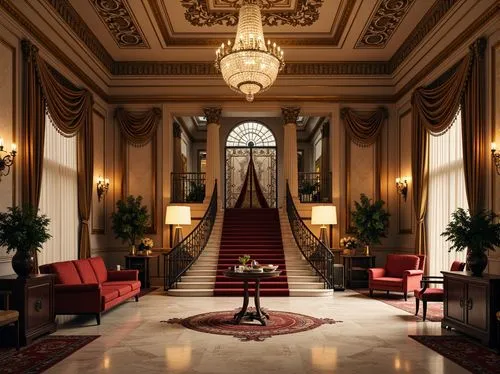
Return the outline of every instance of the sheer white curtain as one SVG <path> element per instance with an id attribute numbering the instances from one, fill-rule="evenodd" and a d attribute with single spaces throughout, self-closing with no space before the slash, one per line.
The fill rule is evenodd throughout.
<path id="1" fill-rule="evenodd" d="M 429 183 L 427 216 L 428 254 L 427 264 L 430 275 L 440 275 L 440 271 L 449 269 L 453 260 L 460 260 L 465 262 L 465 252 L 448 252 L 450 245 L 441 235 L 451 218 L 451 214 L 459 207 L 469 209 L 466 197 L 464 169 L 462 146 L 462 129 L 460 111 L 450 129 L 441 136 L 430 136 L 429 153 Z"/>
<path id="2" fill-rule="evenodd" d="M 47 215 L 51 220 L 49 229 L 52 237 L 43 247 L 38 256 L 39 265 L 60 261 L 71 260 L 78 258 L 78 205 L 77 195 L 78 191 L 77 178 L 77 147 L 76 136 L 68 138 L 58 133 L 48 115 L 46 121 L 44 156 L 40 203 L 40 212 Z"/>

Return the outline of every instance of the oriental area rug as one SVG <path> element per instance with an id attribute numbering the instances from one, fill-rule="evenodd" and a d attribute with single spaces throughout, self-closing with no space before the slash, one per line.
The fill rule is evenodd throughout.
<path id="1" fill-rule="evenodd" d="M 278 335 L 292 334 L 311 330 L 325 324 L 333 324 L 341 322 L 328 318 L 317 318 L 295 313 L 280 311 L 267 311 L 270 317 L 267 321 L 267 325 L 263 326 L 257 321 L 253 321 L 243 320 L 239 325 L 234 322 L 233 317 L 238 310 L 234 311 L 221 311 L 201 314 L 181 319 L 179 318 L 173 318 L 162 322 L 170 324 L 178 324 L 195 331 L 213 334 L 232 336 L 242 341 L 262 341 L 273 336 Z"/>
<path id="2" fill-rule="evenodd" d="M 422 312 L 423 314 L 423 304 L 421 301 L 418 315 L 415 316 L 416 301 L 414 296 L 409 296 L 407 301 L 405 301 L 402 293 L 389 293 L 389 295 L 384 291 L 374 291 L 372 299 L 377 300 L 414 315 L 415 319 L 420 322 L 423 321 Z M 427 307 L 426 322 L 441 322 L 443 315 L 443 302 L 428 302 Z M 357 289 L 356 292 L 369 298 L 370 298 L 368 289 Z"/>
<path id="3" fill-rule="evenodd" d="M 500 373 L 500 356 L 494 351 L 465 336 L 431 336 L 427 335 L 421 336 L 414 336 L 410 335 L 410 337 L 473 373 L 478 374 L 496 374 Z"/>
<path id="4" fill-rule="evenodd" d="M 18 352 L 14 348 L 4 349 L 0 349 L 0 374 L 31 374 L 40 373 L 48 369 L 99 337 L 99 335 L 75 336 L 52 335 L 38 339 L 28 346 L 22 347 Z"/>

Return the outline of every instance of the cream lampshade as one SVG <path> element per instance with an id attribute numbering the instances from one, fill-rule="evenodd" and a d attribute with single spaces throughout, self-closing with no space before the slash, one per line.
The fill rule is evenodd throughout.
<path id="1" fill-rule="evenodd" d="M 336 207 L 331 205 L 325 206 L 312 206 L 311 223 L 313 225 L 321 225 L 320 232 L 320 239 L 325 245 L 329 247 L 328 237 L 326 229 L 326 225 L 332 225 L 337 224 Z"/>
<path id="2" fill-rule="evenodd" d="M 171 205 L 172 206 L 167 206 L 165 224 L 176 225 L 174 239 L 173 243 L 173 247 L 179 244 L 183 239 L 182 230 L 181 225 L 191 225 L 191 211 L 189 206 L 185 206 Z"/>

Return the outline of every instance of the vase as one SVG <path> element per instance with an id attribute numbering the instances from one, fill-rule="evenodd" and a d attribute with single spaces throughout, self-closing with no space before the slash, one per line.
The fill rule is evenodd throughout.
<path id="1" fill-rule="evenodd" d="M 136 249 L 135 245 L 133 245 L 130 247 L 129 254 L 133 256 L 136 255 Z"/>
<path id="2" fill-rule="evenodd" d="M 470 251 L 467 255 L 467 266 L 474 276 L 481 276 L 486 267 L 488 262 L 488 258 L 484 252 L 474 252 Z"/>
<path id="3" fill-rule="evenodd" d="M 364 248 L 364 254 L 365 256 L 369 256 L 370 254 L 369 244 L 368 246 L 367 244 Z"/>
<path id="4" fill-rule="evenodd" d="M 16 274 L 21 277 L 26 277 L 30 275 L 33 271 L 35 261 L 32 251 L 20 251 L 18 249 L 12 259 L 12 267 Z"/>

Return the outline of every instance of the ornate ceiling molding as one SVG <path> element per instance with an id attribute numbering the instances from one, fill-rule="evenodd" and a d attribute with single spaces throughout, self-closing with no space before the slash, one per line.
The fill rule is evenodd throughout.
<path id="1" fill-rule="evenodd" d="M 406 59 L 417 46 L 427 35 L 441 20 L 457 2 L 461 0 L 436 0 L 433 6 L 428 11 L 392 57 L 389 62 L 391 71 L 395 71 L 400 64 Z"/>
<path id="2" fill-rule="evenodd" d="M 43 0 L 54 9 L 59 16 L 90 50 L 95 55 L 97 59 L 101 61 L 109 71 L 114 61 L 112 57 L 98 39 L 82 18 L 73 7 L 68 0 Z"/>
<path id="3" fill-rule="evenodd" d="M 127 61 L 125 62 L 115 62 L 112 71 L 113 75 L 122 76 L 138 76 L 142 75 L 157 76 L 218 76 L 219 74 L 212 63 L 167 62 L 151 62 Z M 286 64 L 284 70 L 279 74 L 284 76 L 307 75 L 323 76 L 346 75 L 385 75 L 390 74 L 387 62 L 344 62 L 322 63 L 295 63 L 291 62 Z"/>
<path id="4" fill-rule="evenodd" d="M 414 3 L 415 0 L 380 0 L 380 1 L 376 10 L 370 19 L 356 44 L 355 48 L 384 48 L 387 44 L 397 28 L 402 22 L 404 18 L 408 13 Z"/>
<path id="5" fill-rule="evenodd" d="M 114 40 L 120 48 L 150 48 L 132 12 L 129 8 L 124 0 L 88 0 L 109 32 Z"/>
<path id="6" fill-rule="evenodd" d="M 262 21 L 264 26 L 278 26 L 282 25 L 301 26 L 309 26 L 315 23 L 319 17 L 319 9 L 325 0 L 297 0 L 297 5 L 295 11 L 273 11 L 272 6 L 281 0 L 260 0 L 265 11 L 262 14 Z M 185 15 L 186 20 L 194 26 L 206 26 L 210 27 L 215 25 L 230 26 L 235 26 L 238 22 L 238 17 L 237 8 L 241 1 L 235 0 L 223 0 L 218 3 L 225 3 L 229 7 L 235 8 L 234 12 L 224 11 L 215 11 L 210 9 L 208 2 L 210 0 L 181 0 L 182 7 L 186 8 Z"/>

